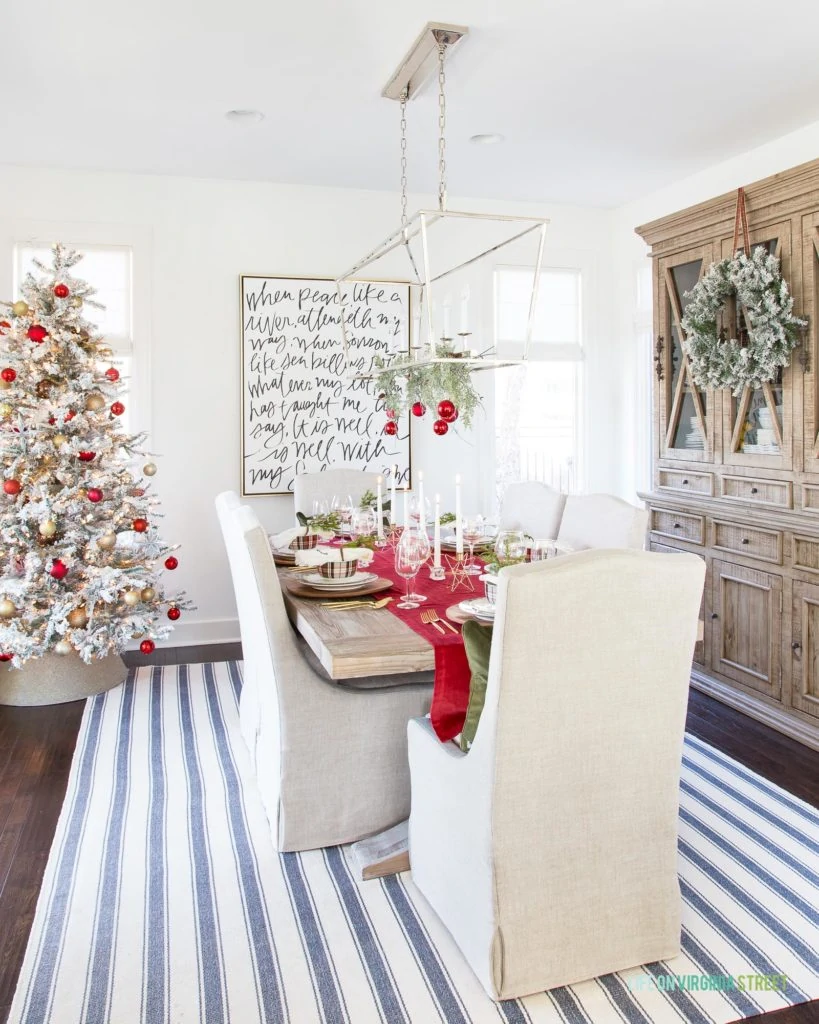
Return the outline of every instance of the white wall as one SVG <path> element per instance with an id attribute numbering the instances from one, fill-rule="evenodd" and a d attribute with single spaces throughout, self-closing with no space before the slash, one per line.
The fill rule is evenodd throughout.
<path id="1" fill-rule="evenodd" d="M 714 166 L 612 211 L 609 215 L 609 264 L 613 269 L 612 289 L 611 350 L 618 353 L 617 364 L 621 403 L 613 418 L 621 432 L 616 446 L 622 457 L 618 458 L 620 477 L 615 486 L 618 492 L 628 500 L 634 500 L 636 491 L 650 484 L 645 472 L 650 420 L 650 392 L 646 385 L 650 371 L 650 354 L 638 340 L 635 278 L 637 269 L 646 260 L 647 246 L 634 232 L 635 227 L 819 157 L 819 121 Z"/>
<path id="2" fill-rule="evenodd" d="M 394 228 L 400 208 L 396 194 L 239 182 L 30 169 L 0 166 L 0 248 L 24 224 L 41 223 L 48 231 L 65 224 L 64 238 L 130 243 L 136 240 L 137 275 L 148 299 L 150 322 L 137 327 L 136 359 L 150 366 L 150 395 L 140 403 L 153 450 L 163 455 L 155 484 L 164 506 L 163 536 L 183 545 L 174 582 L 186 589 L 199 608 L 178 626 L 172 644 L 236 639 L 235 607 L 227 566 L 213 508 L 213 496 L 227 488 L 239 489 L 240 472 L 238 276 L 245 273 L 333 277 Z M 567 250 L 580 250 L 593 270 L 587 283 L 587 481 L 591 490 L 612 490 L 619 484 L 615 426 L 618 411 L 611 382 L 618 363 L 604 339 L 602 314 L 609 302 L 606 282 L 598 271 L 606 254 L 605 212 L 575 207 L 526 205 L 518 210 L 551 217 L 545 265 L 564 265 Z M 428 495 L 440 489 L 445 506 L 451 504 L 454 472 L 465 475 L 465 506 L 478 508 L 482 450 L 486 452 L 487 425 L 460 439 L 451 432 L 444 440 L 434 437 L 427 421 L 415 426 L 414 466 L 425 469 Z M 291 525 L 293 514 L 290 497 L 269 497 L 250 501 L 270 530 Z M 10 255 L 0 252 L 0 287 L 8 295 Z M 453 208 L 479 205 L 451 200 Z M 498 203 L 483 203 L 480 208 L 499 209 Z"/>

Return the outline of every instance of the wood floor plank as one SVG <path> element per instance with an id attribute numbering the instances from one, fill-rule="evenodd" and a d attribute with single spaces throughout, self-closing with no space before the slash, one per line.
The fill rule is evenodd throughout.
<path id="1" fill-rule="evenodd" d="M 39 708 L 0 707 L 0 923 L 0 1023 L 6 1020 L 26 946 L 42 878 L 64 796 L 84 704 L 80 702 Z M 819 806 L 819 752 L 810 750 L 698 692 L 691 691 L 687 728 L 691 733 L 814 806 Z M 147 658 L 138 651 L 124 654 L 128 665 L 192 663 L 241 659 L 241 644 L 232 643 L 160 649 Z M 752 1018 L 749 1024 L 819 1024 L 819 1000 Z"/>

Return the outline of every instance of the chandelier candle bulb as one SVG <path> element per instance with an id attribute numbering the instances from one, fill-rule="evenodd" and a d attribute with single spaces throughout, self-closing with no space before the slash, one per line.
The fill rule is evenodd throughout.
<path id="1" fill-rule="evenodd" d="M 461 293 L 460 318 L 460 327 L 459 334 L 466 335 L 469 333 L 468 320 L 468 305 L 470 292 L 468 285 Z"/>
<path id="2" fill-rule="evenodd" d="M 452 338 L 451 331 L 451 301 L 450 296 L 447 296 L 444 301 L 443 306 L 443 338 L 448 339 Z"/>
<path id="3" fill-rule="evenodd" d="M 456 556 L 463 556 L 463 529 L 461 509 L 461 479 L 460 475 L 456 475 L 455 480 L 455 516 Z"/>
<path id="4" fill-rule="evenodd" d="M 435 509 L 434 540 L 433 567 L 437 569 L 441 567 L 441 535 L 440 512 L 440 494 L 435 494 Z"/>
<path id="5" fill-rule="evenodd" d="M 379 541 L 384 540 L 383 519 L 382 479 L 383 478 L 379 474 L 377 478 L 377 537 Z"/>

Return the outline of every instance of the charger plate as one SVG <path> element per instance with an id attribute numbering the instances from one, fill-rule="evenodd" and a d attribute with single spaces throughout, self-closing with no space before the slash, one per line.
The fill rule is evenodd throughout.
<path id="1" fill-rule="evenodd" d="M 320 598 L 324 600 L 346 600 L 352 597 L 365 596 L 386 591 L 394 586 L 390 579 L 378 578 L 370 582 L 357 587 L 351 587 L 345 588 L 340 591 L 324 588 L 316 588 L 295 579 L 288 579 L 283 582 L 289 592 L 293 597 Z"/>

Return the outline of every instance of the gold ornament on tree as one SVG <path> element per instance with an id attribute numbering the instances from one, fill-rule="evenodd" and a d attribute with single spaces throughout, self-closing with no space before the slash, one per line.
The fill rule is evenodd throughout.
<path id="1" fill-rule="evenodd" d="M 108 532 L 97 538 L 96 543 L 99 548 L 106 551 L 111 550 L 116 546 L 117 539 L 116 534 L 112 532 Z"/>
<path id="2" fill-rule="evenodd" d="M 103 396 L 98 393 L 92 393 L 87 397 L 85 405 L 86 411 L 99 411 L 105 407 L 106 402 Z"/>
<path id="3" fill-rule="evenodd" d="M 67 439 L 65 435 L 61 434 L 57 434 L 53 436 L 52 442 L 55 447 L 59 448 L 66 443 Z"/>
<path id="4" fill-rule="evenodd" d="M 13 412 L 13 408 L 7 403 L 0 403 L 0 417 L 7 418 L 11 416 Z"/>
<path id="5" fill-rule="evenodd" d="M 13 602 L 7 598 L 0 600 L 0 617 L 5 618 L 10 618 L 17 614 L 17 609 Z"/>
<path id="6" fill-rule="evenodd" d="M 156 596 L 156 592 L 154 588 L 150 587 L 146 587 L 141 591 L 141 595 L 142 601 L 148 603 L 153 601 Z"/>
<path id="7" fill-rule="evenodd" d="M 74 628 L 84 628 L 88 622 L 88 615 L 85 606 L 81 606 L 74 609 L 68 614 L 67 618 L 68 624 Z"/>
<path id="8" fill-rule="evenodd" d="M 149 462 L 143 468 L 143 475 L 150 477 L 154 476 L 157 472 L 157 467 L 155 463 Z"/>
<path id="9" fill-rule="evenodd" d="M 54 650 L 55 654 L 63 656 L 71 653 L 73 649 L 71 643 L 65 640 L 60 640 L 55 645 Z"/>
<path id="10" fill-rule="evenodd" d="M 12 311 L 15 316 L 26 316 L 29 311 L 29 307 L 26 301 L 22 300 L 18 300 L 12 304 Z"/>
<path id="11" fill-rule="evenodd" d="M 54 537 L 57 531 L 57 526 L 55 521 L 51 520 L 46 520 L 40 524 L 39 529 L 40 535 L 45 538 L 50 538 Z"/>
<path id="12" fill-rule="evenodd" d="M 141 599 L 141 595 L 139 591 L 135 590 L 127 590 L 123 596 L 123 600 L 128 607 L 133 607 L 140 603 Z"/>

